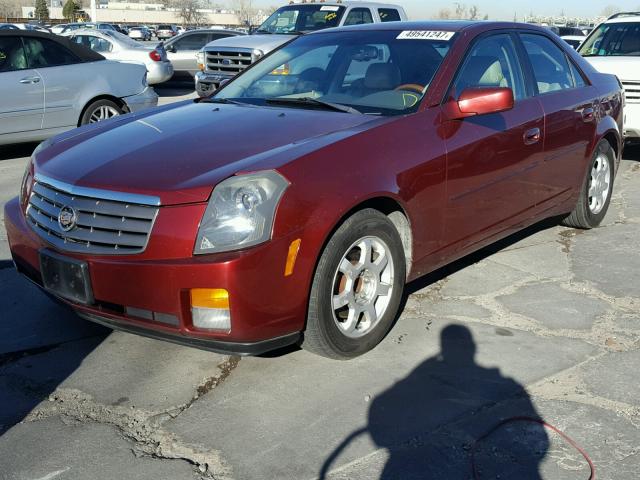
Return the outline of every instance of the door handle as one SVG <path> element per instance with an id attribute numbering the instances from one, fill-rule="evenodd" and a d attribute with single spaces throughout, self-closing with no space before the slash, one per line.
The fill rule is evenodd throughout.
<path id="1" fill-rule="evenodd" d="M 525 145 L 531 145 L 536 143 L 540 140 L 541 136 L 541 132 L 539 128 L 534 128 L 525 132 L 523 138 Z"/>
<path id="2" fill-rule="evenodd" d="M 39 83 L 40 81 L 40 77 L 36 76 L 32 77 L 26 77 L 19 80 L 20 83 L 23 84 L 30 84 Z"/>
<path id="3" fill-rule="evenodd" d="M 590 107 L 586 108 L 584 108 L 581 113 L 582 114 L 582 118 L 584 122 L 591 122 L 595 117 L 595 113 L 594 108 Z"/>

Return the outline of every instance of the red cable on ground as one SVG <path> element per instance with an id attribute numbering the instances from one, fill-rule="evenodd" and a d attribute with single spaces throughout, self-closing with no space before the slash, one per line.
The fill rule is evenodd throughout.
<path id="1" fill-rule="evenodd" d="M 480 480 L 480 479 L 475 460 L 475 455 L 478 444 L 500 428 L 506 424 L 519 421 L 535 423 L 542 425 L 560 435 L 563 439 L 577 450 L 584 458 L 588 464 L 591 472 L 588 480 L 596 480 L 595 467 L 587 452 L 582 448 L 572 439 L 566 434 L 554 426 L 541 419 L 523 416 L 519 416 L 515 417 L 511 417 L 502 421 L 493 427 L 474 442 L 471 452 L 471 461 L 474 480 Z"/>

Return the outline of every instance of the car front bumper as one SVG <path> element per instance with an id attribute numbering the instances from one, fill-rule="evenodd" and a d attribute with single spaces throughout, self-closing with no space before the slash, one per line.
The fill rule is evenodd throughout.
<path id="1" fill-rule="evenodd" d="M 164 82 L 170 79 L 173 75 L 174 71 L 173 66 L 170 61 L 166 61 L 162 62 L 154 62 L 146 64 L 148 74 L 147 75 L 147 80 L 150 85 L 157 84 Z"/>
<path id="2" fill-rule="evenodd" d="M 145 252 L 133 255 L 84 255 L 60 251 L 43 240 L 27 223 L 19 202 L 16 197 L 5 205 L 5 225 L 14 262 L 18 271 L 43 288 L 39 254 L 44 249 L 65 257 L 86 262 L 89 273 L 93 302 L 85 305 L 58 298 L 83 318 L 117 329 L 205 349 L 232 354 L 258 354 L 297 342 L 304 325 L 308 288 L 300 270 L 289 277 L 283 274 L 291 237 L 282 238 L 242 251 L 196 256 L 191 255 L 196 229 L 207 204 L 193 204 L 180 207 L 161 207 Z M 199 329 L 192 324 L 190 293 L 191 288 L 223 288 L 228 291 L 231 329 L 224 332 Z M 137 312 L 154 312 L 150 317 Z"/>
<path id="3" fill-rule="evenodd" d="M 625 139 L 636 142 L 640 141 L 640 104 L 632 103 L 627 102 L 624 108 L 624 133 Z"/>
<path id="4" fill-rule="evenodd" d="M 222 81 L 232 79 L 234 75 L 227 75 L 220 73 L 214 74 L 200 71 L 195 74 L 195 90 L 200 97 L 205 97 L 211 95 L 218 87 Z"/>
<path id="5" fill-rule="evenodd" d="M 158 96 L 154 90 L 150 87 L 146 87 L 141 93 L 134 95 L 121 98 L 126 104 L 128 108 L 129 112 L 135 112 L 149 108 L 157 106 L 158 102 Z"/>

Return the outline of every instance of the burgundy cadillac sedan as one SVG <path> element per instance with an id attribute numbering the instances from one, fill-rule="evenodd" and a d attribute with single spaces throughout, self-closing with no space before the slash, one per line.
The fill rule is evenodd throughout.
<path id="1" fill-rule="evenodd" d="M 580 228 L 597 227 L 607 211 L 622 148 L 623 95 L 616 77 L 598 73 L 552 32 L 529 25 L 483 22 L 392 23 L 327 30 L 299 37 L 251 66 L 211 97 L 129 115 L 53 137 L 36 148 L 25 174 L 20 195 L 5 206 L 5 221 L 13 257 L 18 270 L 87 319 L 122 330 L 226 353 L 255 354 L 294 343 L 331 358 L 351 358 L 372 349 L 386 335 L 398 313 L 405 283 L 546 217 L 565 215 L 564 224 Z"/>

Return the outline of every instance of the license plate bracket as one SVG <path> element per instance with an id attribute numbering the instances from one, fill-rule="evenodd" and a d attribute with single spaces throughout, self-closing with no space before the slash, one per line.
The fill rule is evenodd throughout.
<path id="1" fill-rule="evenodd" d="M 87 262 L 78 260 L 57 254 L 48 250 L 41 250 L 39 253 L 40 267 L 43 285 L 46 290 L 55 295 L 75 303 L 87 305 L 93 304 L 94 300 L 91 285 L 88 266 Z"/>

